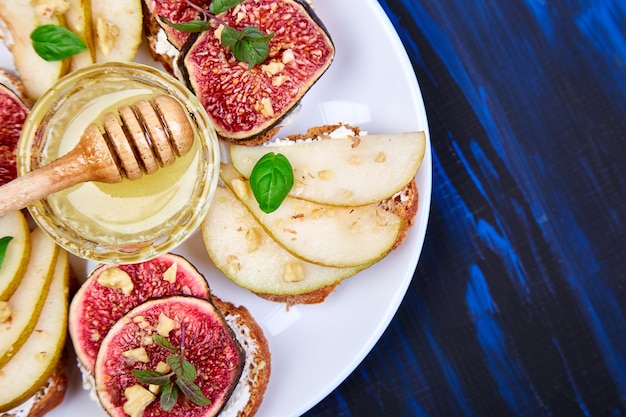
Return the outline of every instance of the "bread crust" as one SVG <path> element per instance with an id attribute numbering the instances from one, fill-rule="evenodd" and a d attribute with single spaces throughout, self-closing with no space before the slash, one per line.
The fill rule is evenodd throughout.
<path id="1" fill-rule="evenodd" d="M 0 413 L 0 417 L 14 417 L 18 415 L 28 417 L 43 417 L 48 413 L 61 404 L 65 396 L 68 385 L 68 379 L 66 370 L 67 360 L 67 352 L 64 351 L 55 369 L 52 374 L 48 379 L 45 385 L 42 386 L 39 391 L 28 399 L 34 398 L 34 403 L 27 414 L 17 413 L 21 406 L 18 406 L 8 412 Z"/>
<path id="2" fill-rule="evenodd" d="M 403 225 L 391 250 L 398 248 L 402 243 L 406 237 L 415 220 L 419 202 L 419 191 L 414 178 L 405 187 L 389 198 L 378 203 L 378 206 L 387 211 L 394 213 L 402 219 Z M 299 304 L 315 304 L 323 302 L 333 292 L 334 292 L 340 283 L 335 283 L 317 289 L 311 292 L 291 295 L 260 293 L 254 293 L 258 296 L 264 299 L 275 302 L 284 303 L 288 306 Z M 294 141 L 315 138 L 330 139 L 330 133 L 342 127 L 352 131 L 354 140 L 357 145 L 360 140 L 361 129 L 357 127 L 342 123 L 311 127 L 304 134 L 296 134 L 288 136 L 285 139 Z"/>
<path id="3" fill-rule="evenodd" d="M 249 337 L 256 345 L 250 367 L 250 378 L 247 382 L 250 387 L 250 397 L 248 402 L 244 408 L 239 412 L 238 417 L 251 417 L 255 415 L 259 408 L 263 400 L 269 380 L 271 372 L 271 355 L 267 340 L 261 328 L 249 311 L 243 306 L 237 306 L 230 302 L 225 301 L 212 294 L 211 299 L 215 306 L 222 312 L 225 317 L 236 317 L 237 326 L 230 326 L 235 333 L 243 331 L 243 328 L 247 328 Z"/>

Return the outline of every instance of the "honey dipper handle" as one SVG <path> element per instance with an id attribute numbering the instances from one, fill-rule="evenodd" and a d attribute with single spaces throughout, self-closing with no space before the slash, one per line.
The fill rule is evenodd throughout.
<path id="1" fill-rule="evenodd" d="M 45 198 L 49 195 L 61 190 L 86 181 L 99 180 L 111 183 L 121 181 L 122 177 L 118 170 L 106 145 L 99 140 L 93 140 L 100 135 L 95 125 L 90 125 L 85 132 L 77 146 L 65 155 L 0 187 L 0 217 L 13 211 L 21 209 L 34 202 Z"/>

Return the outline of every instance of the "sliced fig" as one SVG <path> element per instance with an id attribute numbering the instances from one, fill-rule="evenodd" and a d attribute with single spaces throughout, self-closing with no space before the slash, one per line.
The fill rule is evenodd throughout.
<path id="1" fill-rule="evenodd" d="M 98 398 L 104 409 L 113 417 L 124 417 L 129 415 L 207 417 L 214 416 L 219 413 L 236 386 L 242 373 L 245 357 L 244 351 L 219 310 L 209 300 L 188 296 L 172 296 L 146 302 L 133 309 L 114 325 L 104 339 L 96 360 L 94 373 Z M 175 360 L 179 360 L 181 353 L 196 371 L 192 381 L 209 401 L 209 405 L 197 405 L 191 398 L 180 392 L 176 403 L 170 411 L 164 411 L 157 395 L 150 391 L 151 386 L 137 378 L 132 370 L 153 371 L 168 374 L 176 368 L 164 364 L 171 364 L 172 358 L 167 356 L 174 355 Z M 164 342 L 155 341 L 157 334 L 170 343 L 167 349 Z M 164 330 L 159 325 L 163 320 L 173 323 Z M 180 376 L 170 375 L 172 383 Z"/>
<path id="2" fill-rule="evenodd" d="M 6 85 L 0 83 L 0 186 L 18 177 L 17 176 L 16 165 L 16 148 L 24 122 L 29 112 L 29 108 L 15 91 L 10 88 Z"/>
<path id="3" fill-rule="evenodd" d="M 167 254 L 145 262 L 133 264 L 104 264 L 94 269 L 72 299 L 69 316 L 69 331 L 78 360 L 88 371 L 92 372 L 98 350 L 103 339 L 116 321 L 134 307 L 148 300 L 176 294 L 187 294 L 207 298 L 210 294 L 208 283 L 192 264 L 179 255 Z"/>
<path id="4" fill-rule="evenodd" d="M 265 33 L 274 33 L 273 38 L 269 42 L 269 57 L 262 63 L 248 70 L 248 64 L 236 61 L 229 49 L 224 49 L 220 40 L 221 26 L 213 28 L 189 39 L 181 52 L 183 58 L 178 60 L 181 75 L 206 109 L 220 137 L 225 140 L 253 144 L 265 141 L 280 128 L 280 122 L 299 102 L 305 94 L 329 67 L 334 57 L 334 46 L 326 28 L 307 2 L 303 0 L 248 0 L 218 16 L 230 27 L 239 30 L 247 26 L 255 26 Z"/>
<path id="5" fill-rule="evenodd" d="M 174 23 L 182 23 L 198 19 L 199 15 L 198 10 L 193 7 L 189 2 L 184 1 L 174 2 L 170 0 L 143 0 L 144 12 L 144 24 L 149 28 L 146 32 L 150 42 L 156 42 L 156 37 L 159 29 L 163 30 L 168 40 L 173 47 L 180 50 L 191 34 L 188 32 L 181 32 L 168 25 L 163 23 L 160 17 L 165 18 Z M 208 9 L 212 0 L 196 0 L 191 2 L 201 8 Z"/>

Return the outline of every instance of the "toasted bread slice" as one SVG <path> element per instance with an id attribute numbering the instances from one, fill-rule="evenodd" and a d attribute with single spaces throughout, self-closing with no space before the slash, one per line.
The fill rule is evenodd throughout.
<path id="1" fill-rule="evenodd" d="M 271 356 L 268 343 L 261 328 L 247 309 L 243 306 L 237 306 L 212 294 L 210 300 L 223 315 L 245 353 L 244 368 L 239 381 L 219 415 L 236 415 L 240 417 L 252 417 L 257 411 L 263 400 L 271 372 Z M 77 362 L 78 367 L 82 375 L 83 389 L 90 391 L 91 398 L 96 398 L 95 389 L 95 381 L 89 370 Z M 0 417 L 14 417 L 11 415 L 0 415 Z M 41 417 L 28 415 L 28 417 Z"/>
<path id="2" fill-rule="evenodd" d="M 234 408 L 238 406 L 240 398 L 247 395 L 248 399 L 245 405 L 238 413 L 238 417 L 251 417 L 256 413 L 263 400 L 271 372 L 271 356 L 268 344 L 261 328 L 246 308 L 242 306 L 236 306 L 229 302 L 221 300 L 218 296 L 212 295 L 212 302 L 223 314 L 245 352 L 246 356 L 243 373 L 237 386 L 220 414 L 234 415 Z"/>
<path id="3" fill-rule="evenodd" d="M 232 234 L 229 226 L 220 225 L 220 221 L 203 225 L 203 233 L 209 254 L 220 269 L 234 281 L 264 299 L 289 305 L 302 304 L 313 304 L 323 302 L 338 286 L 342 280 L 355 274 L 370 265 L 364 265 L 339 279 L 322 282 L 323 286 L 313 285 L 311 280 L 307 281 L 308 285 L 295 287 L 295 283 L 288 290 L 275 284 L 277 278 L 280 282 L 282 268 L 276 266 L 283 258 L 277 254 L 271 255 L 272 262 L 255 260 L 247 261 L 252 255 L 246 255 L 246 245 L 239 240 L 238 235 L 245 234 L 250 225 L 245 222 L 241 214 L 236 214 L 238 220 L 223 220 L 226 224 L 230 222 L 237 225 Z M 413 177 L 409 182 L 386 199 L 372 203 L 400 218 L 402 226 L 389 250 L 396 249 L 401 245 L 414 221 L 418 209 L 419 191 Z M 306 133 L 293 135 L 283 139 L 294 141 L 331 140 L 336 132 L 351 138 L 356 147 L 362 140 L 360 128 L 342 124 L 334 124 L 310 128 Z M 243 244 L 243 261 L 238 251 L 230 252 L 216 251 L 212 245 L 220 239 L 210 239 L 209 228 L 220 230 L 221 235 L 233 245 Z M 255 248 L 254 256 L 258 258 L 268 257 L 269 249 L 265 250 L 267 245 Z M 247 274 L 256 270 L 254 282 L 246 280 Z M 228 257 L 239 259 L 234 271 L 232 262 L 228 263 Z M 229 207 L 227 212 L 235 214 L 235 207 Z M 263 242 L 272 237 L 268 235 L 259 240 Z M 226 263 L 222 262 L 224 253 L 228 255 Z M 257 269 L 264 267 L 259 265 L 267 265 L 267 271 Z M 224 219 L 229 216 L 222 214 L 217 218 Z M 303 273 L 311 278 L 305 268 Z M 265 286 L 261 281 L 270 283 Z M 262 255 L 257 255 L 257 248 Z"/>
<path id="4" fill-rule="evenodd" d="M 404 220 L 404 226 L 401 230 L 396 241 L 391 250 L 398 248 L 406 237 L 409 229 L 413 225 L 418 206 L 419 193 L 414 179 L 407 186 L 390 198 L 379 203 L 379 206 L 386 210 L 394 213 Z M 288 305 L 305 304 L 314 304 L 323 302 L 338 286 L 340 282 L 331 284 L 307 293 L 291 295 L 279 294 L 255 293 L 260 297 L 275 302 L 284 303 Z"/>
<path id="5" fill-rule="evenodd" d="M 68 379 L 66 371 L 66 367 L 67 361 L 65 352 L 55 370 L 38 392 L 20 405 L 12 409 L 0 414 L 0 417 L 42 417 L 55 408 L 60 405 L 64 398 L 68 385 Z"/>

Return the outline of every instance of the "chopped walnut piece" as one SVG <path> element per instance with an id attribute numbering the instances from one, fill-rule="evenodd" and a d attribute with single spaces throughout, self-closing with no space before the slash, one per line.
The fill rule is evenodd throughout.
<path id="1" fill-rule="evenodd" d="M 97 45 L 101 51 L 105 56 L 110 54 L 118 39 L 120 34 L 120 29 L 114 24 L 100 17 L 96 18 L 96 39 Z"/>
<path id="2" fill-rule="evenodd" d="M 168 337 L 170 332 L 176 328 L 176 323 L 174 320 L 162 313 L 158 316 L 157 329 L 157 333 L 161 336 Z"/>
<path id="3" fill-rule="evenodd" d="M 386 161 L 386 154 L 382 151 L 378 153 L 374 160 L 374 161 L 378 163 L 382 163 Z"/>
<path id="4" fill-rule="evenodd" d="M 283 280 L 287 282 L 297 282 L 302 281 L 305 277 L 304 268 L 301 262 L 286 262 L 284 266 L 283 276 Z"/>
<path id="5" fill-rule="evenodd" d="M 146 407 L 152 403 L 156 398 L 156 396 L 139 384 L 135 384 L 126 388 L 124 391 L 124 396 L 126 397 L 126 401 L 123 406 L 123 411 L 131 417 L 141 417 L 143 414 Z"/>
<path id="6" fill-rule="evenodd" d="M 294 53 L 292 49 L 287 49 L 283 51 L 283 52 L 281 60 L 283 64 L 288 64 L 294 61 L 295 57 Z"/>
<path id="7" fill-rule="evenodd" d="M 247 199 L 248 197 L 248 188 L 247 188 L 244 180 L 238 178 L 233 180 L 232 180 L 231 184 L 236 195 L 243 199 Z"/>
<path id="8" fill-rule="evenodd" d="M 275 75 L 280 73 L 284 70 L 285 64 L 282 62 L 275 61 L 271 61 L 267 64 L 261 65 L 261 70 L 269 75 Z"/>
<path id="9" fill-rule="evenodd" d="M 260 246 L 262 242 L 262 235 L 259 229 L 255 227 L 246 230 L 245 237 L 247 244 L 247 253 L 252 253 L 257 250 Z"/>
<path id="10" fill-rule="evenodd" d="M 163 277 L 164 280 L 170 283 L 174 283 L 176 281 L 177 269 L 177 263 L 175 262 L 164 272 Z"/>
<path id="11" fill-rule="evenodd" d="M 241 265 L 239 261 L 239 258 L 235 255 L 228 255 L 226 259 L 227 267 L 230 273 L 233 274 L 237 273 L 241 269 Z"/>
<path id="12" fill-rule="evenodd" d="M 68 10 L 70 5 L 68 0 L 35 0 L 30 2 L 34 10 L 35 14 L 44 18 L 48 19 L 58 15 L 62 15 L 64 13 Z"/>
<path id="13" fill-rule="evenodd" d="M 10 320 L 10 319 L 12 315 L 12 310 L 10 306 L 7 301 L 0 301 L 0 323 L 4 323 Z"/>
<path id="14" fill-rule="evenodd" d="M 116 267 L 112 267 L 105 270 L 98 276 L 97 281 L 99 284 L 105 287 L 121 291 L 124 295 L 130 295 L 130 294 L 134 288 L 134 285 L 130 276 L 124 271 Z"/>
<path id="15" fill-rule="evenodd" d="M 144 347 L 140 347 L 138 348 L 132 349 L 122 352 L 122 356 L 133 361 L 137 362 L 148 363 L 149 359 L 146 351 Z"/>
<path id="16" fill-rule="evenodd" d="M 318 172 L 318 177 L 322 180 L 332 180 L 334 177 L 333 171 L 331 170 L 322 170 Z"/>

